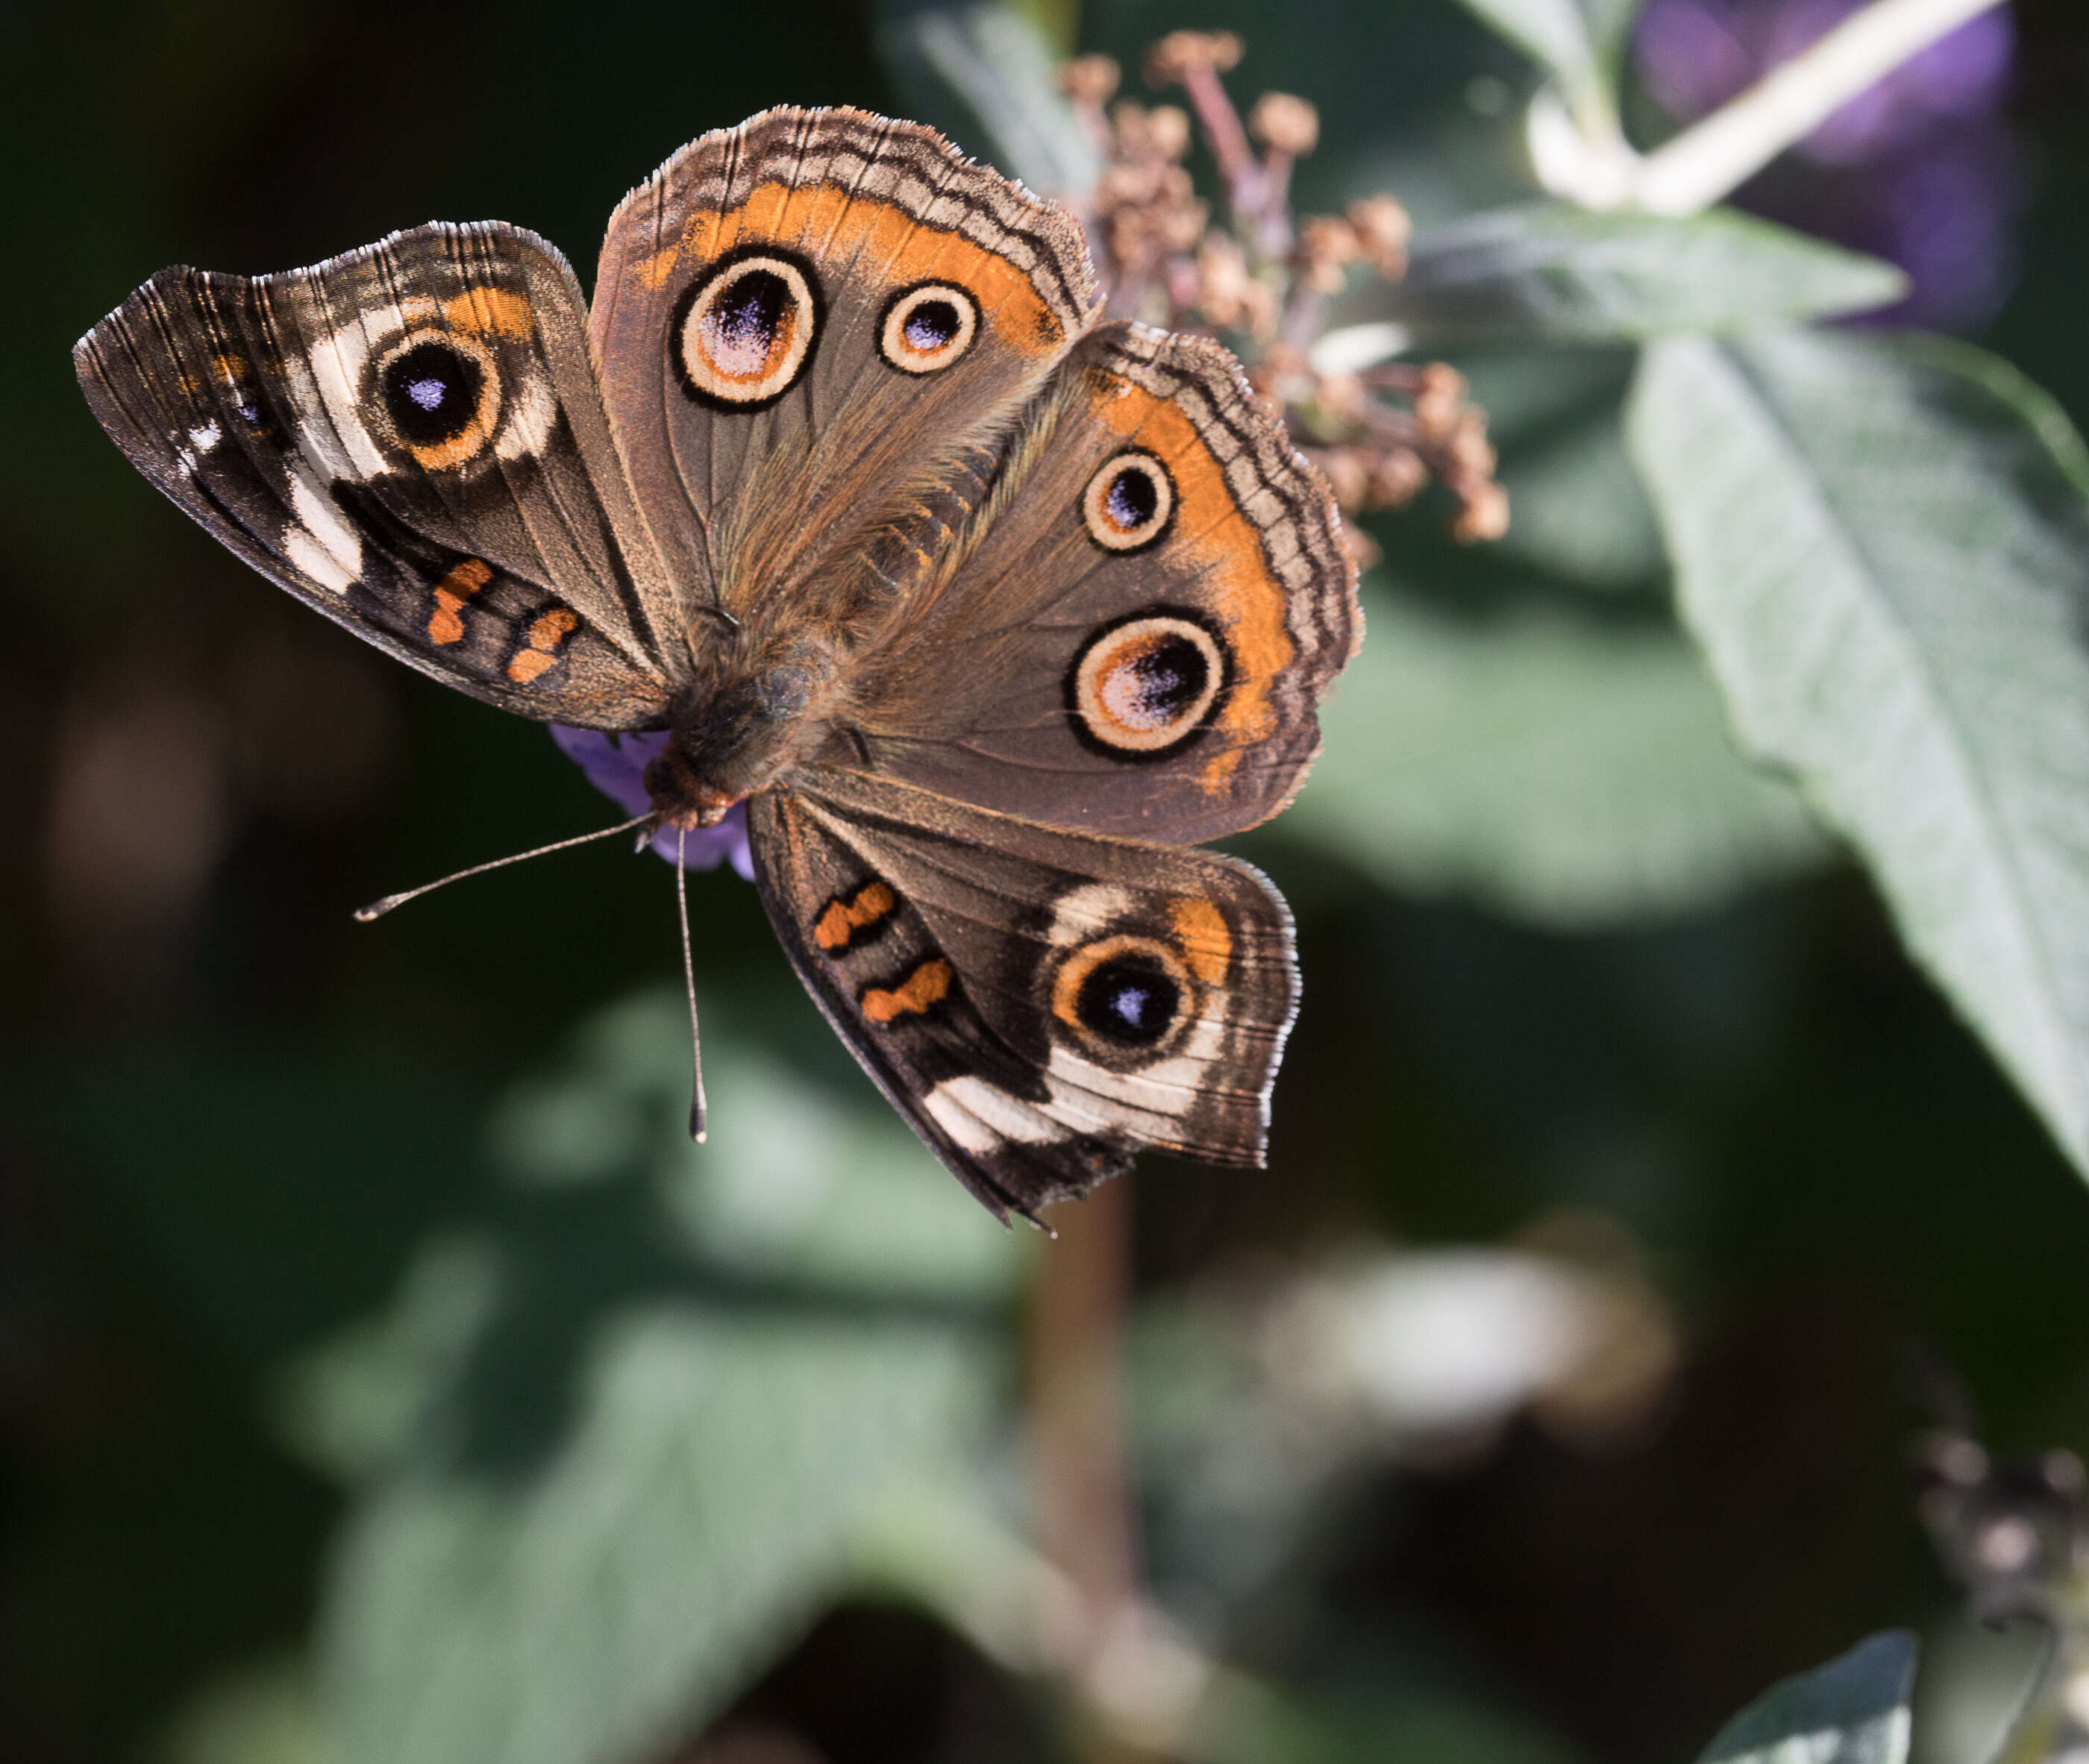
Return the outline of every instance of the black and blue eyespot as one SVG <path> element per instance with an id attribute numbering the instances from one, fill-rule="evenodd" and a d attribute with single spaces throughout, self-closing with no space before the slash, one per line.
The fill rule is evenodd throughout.
<path id="1" fill-rule="evenodd" d="M 1159 939 L 1129 932 L 1098 937 L 1073 949 L 1062 961 L 1051 989 L 1053 1015 L 1077 1044 L 1109 1064 L 1156 1058 L 1178 1038 L 1193 1014 L 1197 987 L 1179 953 Z"/>
<path id="2" fill-rule="evenodd" d="M 902 289 L 888 302 L 879 326 L 880 353 L 889 365 L 912 375 L 927 375 L 950 367 L 969 351 L 980 332 L 980 314 L 977 302 L 967 291 L 953 284 L 927 281 Z"/>
<path id="3" fill-rule="evenodd" d="M 1164 1040 L 1182 1012 L 1181 988 L 1160 965 L 1142 954 L 1127 954 L 1092 967 L 1080 986 L 1075 1008 L 1083 1025 L 1092 1034 L 1127 1047 L 1147 1048 Z"/>
<path id="4" fill-rule="evenodd" d="M 796 254 L 769 246 L 751 245 L 730 253 L 693 283 L 677 302 L 670 332 L 670 353 L 685 389 L 700 402 L 718 409 L 744 413 L 767 407 L 796 385 L 811 363 L 824 322 L 824 308 L 813 271 Z"/>
<path id="5" fill-rule="evenodd" d="M 1063 693 L 1070 726 L 1083 745 L 1111 759 L 1139 764 L 1164 759 L 1180 751 L 1212 723 L 1222 709 L 1235 671 L 1232 645 L 1216 623 L 1193 609 L 1156 606 L 1115 619 L 1097 628 L 1083 642 L 1064 678 Z"/>
<path id="6" fill-rule="evenodd" d="M 423 329 L 410 332 L 386 351 L 377 364 L 375 375 L 380 401 L 392 436 L 425 468 L 444 470 L 465 464 L 480 452 L 493 436 L 500 407 L 500 383 L 493 361 L 480 341 L 446 330 Z"/>
<path id="7" fill-rule="evenodd" d="M 1169 529 L 1177 501 L 1174 482 L 1160 460 L 1144 449 L 1127 449 L 1112 456 L 1092 476 L 1080 500 L 1083 523 L 1092 541 L 1109 551 L 1124 553 L 1143 550 L 1158 542 Z"/>

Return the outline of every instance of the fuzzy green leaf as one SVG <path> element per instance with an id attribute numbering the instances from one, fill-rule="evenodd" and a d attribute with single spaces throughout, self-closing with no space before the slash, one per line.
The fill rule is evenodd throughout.
<path id="1" fill-rule="evenodd" d="M 1684 638 L 1671 627 L 1616 629 L 1597 621 L 1534 612 L 1466 623 L 1375 591 L 1367 597 L 1369 639 L 1323 714 L 1327 747 L 1282 830 L 1358 863 L 1388 885 L 1424 893 L 1460 893 L 1539 923 L 1589 927 L 1692 910 L 1817 858 L 1822 849 L 1804 810 L 1788 789 L 1755 773 L 1733 747 L 1714 685 Z"/>
<path id="2" fill-rule="evenodd" d="M 1979 1031 L 2078 1167 L 2089 1172 L 2089 456 L 2053 403 L 1994 357 L 1937 340 L 1778 332 L 1730 342 L 1673 339 L 1648 352 L 1630 415 L 1631 445 L 1666 532 L 1685 618 L 1705 650 L 1747 745 L 1791 774 L 1872 871 L 1910 948 Z"/>
<path id="3" fill-rule="evenodd" d="M 1905 1764 L 1911 1736 L 1910 1702 L 1916 1660 L 1916 1640 L 1909 1632 L 1895 1630 L 1875 1634 L 1824 1667 L 1783 1681 L 1729 1723 L 1703 1753 L 1699 1764 Z"/>
<path id="4" fill-rule="evenodd" d="M 1345 319 L 1389 320 L 1406 328 L 1416 346 L 1452 342 L 1608 342 L 1641 340 L 1677 332 L 1727 332 L 1787 320 L 1850 313 L 1887 305 L 1905 293 L 1906 280 L 1894 267 L 1727 209 L 1686 219 L 1591 212 L 1542 202 L 1480 212 L 1418 234 L 1406 278 L 1382 292 L 1361 293 L 1341 309 Z"/>

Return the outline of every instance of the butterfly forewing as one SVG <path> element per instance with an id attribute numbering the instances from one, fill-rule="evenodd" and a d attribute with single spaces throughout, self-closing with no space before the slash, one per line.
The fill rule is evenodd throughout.
<path id="1" fill-rule="evenodd" d="M 611 443 L 587 351 L 581 299 L 562 259 L 518 229 L 434 225 L 310 269 L 253 280 L 180 268 L 161 272 L 80 341 L 75 361 L 91 407 L 135 465 L 177 503 L 267 576 L 401 659 L 501 707 L 540 718 L 616 730 L 657 721 L 678 670 L 679 619 Z"/>
<path id="2" fill-rule="evenodd" d="M 830 621 L 861 619 L 942 547 L 953 486 L 970 495 L 1024 405 L 1090 323 L 1095 287 L 1079 229 L 1068 216 L 958 153 L 931 130 L 854 112 L 779 109 L 692 143 L 628 197 L 611 220 L 601 259 L 591 323 L 614 430 L 633 469 L 645 515 L 684 582 L 741 619 L 784 602 Z"/>

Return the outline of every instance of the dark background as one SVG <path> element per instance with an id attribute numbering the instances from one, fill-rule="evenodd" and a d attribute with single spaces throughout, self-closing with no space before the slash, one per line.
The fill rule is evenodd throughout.
<path id="1" fill-rule="evenodd" d="M 139 1758 L 176 1704 L 215 1672 L 304 1635 L 341 1496 L 274 1445 L 258 1403 L 280 1357 L 379 1304 L 415 1241 L 475 1206 L 488 1102 L 591 1009 L 674 969 L 672 901 L 661 867 L 598 849 L 487 880 L 362 929 L 350 909 L 394 887 L 598 823 L 604 807 L 538 729 L 445 693 L 264 588 L 137 479 L 87 416 L 66 353 L 74 337 L 164 263 L 257 272 L 307 263 L 431 217 L 510 219 L 557 241 L 587 275 L 603 220 L 623 192 L 685 139 L 778 101 L 898 109 L 860 6 L 327 4 L 17 6 L 0 24 L 9 255 L 0 285 L 0 562 L 8 640 L 0 725 L 9 834 L 0 850 L 0 1757 L 42 1764 Z M 2001 1448 L 2089 1447 L 2089 1208 L 2076 1177 L 1899 948 L 1863 876 L 1842 865 L 1653 925 L 1567 935 L 1456 901 L 1396 897 L 1276 828 L 1246 843 L 1298 909 L 1307 1000 L 1279 1090 L 1272 1168 L 1252 1176 L 1152 1162 L 1137 1187 L 1140 1290 L 1178 1290 L 1243 1252 L 1301 1253 L 1363 1233 L 1425 1244 L 1496 1241 L 1553 1207 L 1595 1208 L 1628 1229 L 1684 1322 L 1688 1363 L 1656 1427 L 1627 1448 L 1581 1454 L 1525 1426 L 1455 1471 L 1361 1479 L 1320 1547 L 1314 1625 L 1271 1646 L 1306 1654 L 1389 1629 L 1422 1629 L 1590 1758 L 1678 1758 L 1761 1686 L 1885 1622 L 1925 1622 L 1951 1603 L 1914 1518 L 1906 1441 L 1955 1386 Z M 1096 0 L 1079 40 L 1126 60 L 1165 28 L 1232 26 L 1250 45 L 1240 90 L 1290 89 L 1322 105 L 1327 145 L 1302 176 L 1308 202 L 1353 185 L 1370 156 L 1467 128 L 1473 79 L 1522 79 L 1518 62 L 1444 0 L 1204 6 Z M 2032 0 L 2017 11 L 2020 277 L 1981 333 L 2088 422 L 2089 16 L 2070 0 Z M 762 1693 L 840 1761 L 934 1757 L 950 1698 L 1010 1694 L 927 1621 L 862 1608 L 831 1620 Z M 860 1085 L 775 950 L 751 889 L 724 873 L 693 879 L 699 974 L 740 1027 L 824 1084 Z"/>

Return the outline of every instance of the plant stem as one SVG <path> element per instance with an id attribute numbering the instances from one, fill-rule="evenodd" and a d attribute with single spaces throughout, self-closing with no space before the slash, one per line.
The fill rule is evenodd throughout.
<path id="1" fill-rule="evenodd" d="M 1109 1181 L 1079 1203 L 1054 1209 L 1050 1221 L 1058 1236 L 1044 1245 L 1034 1299 L 1032 1329 L 1032 1425 L 1040 1539 L 1048 1556 L 1078 1590 L 1091 1638 L 1098 1641 L 1136 1596 L 1138 1583 L 1135 1531 L 1123 1462 L 1122 1337 L 1130 1287 L 1130 1197 L 1129 1177 Z"/>
<path id="2" fill-rule="evenodd" d="M 1593 209 L 1624 209 L 1675 217 L 1692 216 L 1717 202 L 1844 105 L 1914 56 L 2001 0 L 1874 0 L 1802 52 L 1767 73 L 1757 83 L 1649 156 L 1638 156 L 1619 138 L 1577 127 L 1555 91 L 1542 92 L 1531 106 L 1529 141 L 1541 181 L 1551 191 Z"/>
<path id="3" fill-rule="evenodd" d="M 1849 101 L 1917 54 L 1996 3 L 1998 0 L 1875 0 L 1787 62 L 1772 70 L 1757 84 L 1641 162 L 1635 204 L 1647 212 L 1671 216 L 1693 215 L 1722 198 Z"/>

